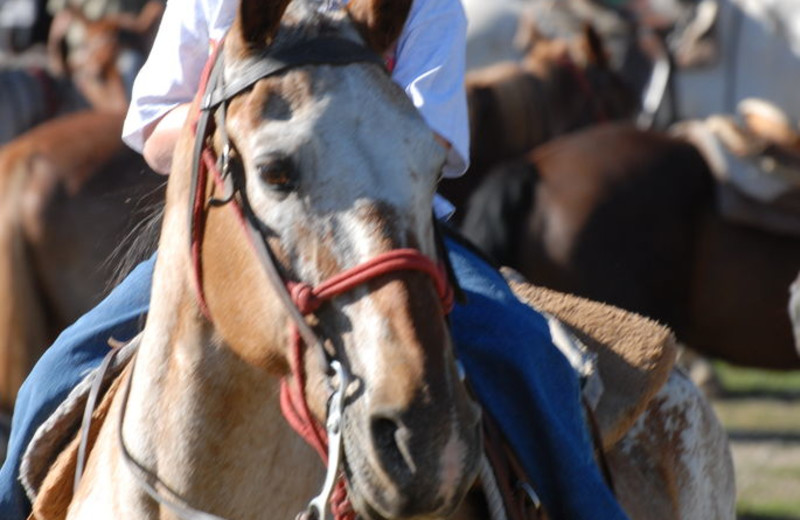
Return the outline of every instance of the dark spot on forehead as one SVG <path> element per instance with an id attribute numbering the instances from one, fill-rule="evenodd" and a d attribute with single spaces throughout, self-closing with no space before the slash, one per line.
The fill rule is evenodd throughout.
<path id="1" fill-rule="evenodd" d="M 262 112 L 263 117 L 272 120 L 281 120 L 283 121 L 291 119 L 292 111 L 291 103 L 283 93 L 279 92 L 275 92 L 267 94 L 264 104 Z"/>
<path id="2" fill-rule="evenodd" d="M 235 115 L 243 115 L 250 127 L 256 127 L 264 120 L 288 121 L 296 110 L 312 100 L 312 87 L 310 74 L 306 71 L 297 69 L 280 76 L 261 79 L 250 92 L 245 95 L 234 98 L 230 106 L 229 117 L 235 117 Z"/>

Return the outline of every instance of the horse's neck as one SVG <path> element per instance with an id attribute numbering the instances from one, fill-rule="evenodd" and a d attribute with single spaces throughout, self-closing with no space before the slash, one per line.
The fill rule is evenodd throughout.
<path id="1" fill-rule="evenodd" d="M 468 89 L 473 121 L 473 153 L 472 162 L 480 168 L 519 156 L 550 138 L 549 119 L 550 108 L 546 98 L 546 87 L 543 80 L 532 73 L 518 69 L 513 73 L 504 72 L 495 80 L 491 80 L 490 70 L 485 88 Z"/>
<path id="2" fill-rule="evenodd" d="M 154 281 L 154 294 L 165 295 L 153 301 L 133 371 L 127 408 L 114 415 L 113 423 L 124 417 L 124 438 L 127 448 L 137 462 L 158 476 L 159 480 L 181 496 L 191 507 L 225 517 L 256 518 L 269 510 L 274 518 L 289 518 L 298 513 L 321 484 L 324 470 L 315 453 L 294 433 L 280 414 L 277 378 L 245 363 L 213 338 L 213 333 L 187 302 L 194 295 L 167 280 L 169 267 L 158 265 Z M 130 480 L 130 471 L 111 442 L 99 449 L 108 452 L 100 456 L 115 458 L 95 480 L 118 483 L 125 489 L 110 489 L 112 497 L 126 497 L 128 503 L 114 506 L 134 509 L 153 506 L 142 490 Z"/>

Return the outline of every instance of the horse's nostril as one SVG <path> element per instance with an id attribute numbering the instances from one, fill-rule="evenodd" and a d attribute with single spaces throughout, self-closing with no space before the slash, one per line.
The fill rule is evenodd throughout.
<path id="1" fill-rule="evenodd" d="M 417 469 L 410 452 L 409 447 L 410 432 L 396 421 L 386 417 L 377 417 L 371 420 L 371 433 L 375 451 L 378 453 L 385 470 L 392 474 L 415 474 Z"/>

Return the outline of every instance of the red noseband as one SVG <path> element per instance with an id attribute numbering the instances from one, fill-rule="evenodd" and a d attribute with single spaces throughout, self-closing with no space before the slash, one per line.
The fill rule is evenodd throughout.
<path id="1" fill-rule="evenodd" d="M 431 277 L 441 301 L 444 314 L 448 314 L 452 309 L 454 300 L 452 288 L 448 281 L 445 270 L 442 265 L 437 265 L 416 249 L 397 249 L 377 256 L 355 267 L 333 276 L 315 287 L 304 283 L 292 282 L 287 282 L 287 288 L 295 304 L 303 315 L 315 312 L 323 302 L 351 290 L 358 286 L 363 284 L 376 277 L 394 272 L 412 270 L 423 272 Z"/>

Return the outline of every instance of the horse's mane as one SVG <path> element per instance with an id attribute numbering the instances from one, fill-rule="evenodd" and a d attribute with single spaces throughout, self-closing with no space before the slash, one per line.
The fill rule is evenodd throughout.
<path id="1" fill-rule="evenodd" d="M 111 274 L 105 291 L 108 292 L 124 280 L 137 265 L 154 254 L 157 250 L 165 204 L 164 193 L 166 178 L 162 184 L 140 198 L 138 203 L 131 212 L 132 218 L 138 221 L 128 234 L 123 238 L 114 250 L 104 262 L 104 267 L 108 267 Z"/>

